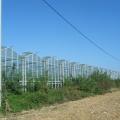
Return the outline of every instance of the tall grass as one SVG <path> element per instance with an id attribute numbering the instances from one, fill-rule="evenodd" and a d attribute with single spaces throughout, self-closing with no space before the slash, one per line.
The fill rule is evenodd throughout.
<path id="1" fill-rule="evenodd" d="M 4 111 L 8 110 L 10 112 L 19 112 L 23 110 L 26 110 L 34 108 L 34 109 L 40 107 L 52 104 L 59 103 L 66 101 L 73 100 L 81 99 L 85 97 L 101 94 L 105 93 L 111 90 L 111 88 L 120 88 L 120 79 L 114 80 L 111 79 L 110 76 L 107 75 L 107 73 L 102 73 L 98 71 L 96 71 L 92 73 L 94 74 L 88 75 L 90 76 L 84 77 L 79 76 L 76 78 L 69 78 L 65 80 L 64 85 L 62 88 L 55 89 L 51 89 L 51 87 L 48 87 L 47 82 L 49 78 L 40 76 L 42 77 L 39 79 L 35 79 L 34 81 L 34 85 L 33 83 L 30 79 L 30 82 L 29 80 L 26 87 L 27 91 L 26 93 L 23 92 L 20 84 L 17 78 L 13 81 L 11 82 L 9 81 L 5 82 L 4 88 L 7 93 L 7 95 L 5 95 L 2 106 L 2 110 Z M 5 109 L 7 104 L 9 105 L 9 109 Z M 7 99 L 7 103 L 6 105 L 6 101 Z"/>

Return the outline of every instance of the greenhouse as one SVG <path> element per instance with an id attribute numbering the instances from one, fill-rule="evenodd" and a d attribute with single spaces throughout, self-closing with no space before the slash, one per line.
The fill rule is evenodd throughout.
<path id="1" fill-rule="evenodd" d="M 15 52 L 13 48 L 3 47 L 2 48 L 2 76 L 4 81 L 8 81 L 6 80 L 12 81 L 15 79 L 17 79 L 24 89 L 26 92 L 26 87 L 28 83 L 32 83 L 34 86 L 34 82 L 37 80 L 38 82 L 42 79 L 46 80 L 48 85 L 52 87 L 53 88 L 58 88 L 63 86 L 64 85 L 64 81 L 67 79 L 72 80 L 70 79 L 76 78 L 80 76 L 83 77 L 87 77 L 91 75 L 94 71 L 98 71 L 102 73 L 106 73 L 113 79 L 115 79 L 120 78 L 120 72 L 110 70 L 102 68 L 90 66 L 85 64 L 81 64 L 76 62 L 71 62 L 63 59 L 59 59 L 55 57 L 50 56 L 42 57 L 42 58 L 36 54 L 31 52 L 25 52 L 20 55 Z"/>

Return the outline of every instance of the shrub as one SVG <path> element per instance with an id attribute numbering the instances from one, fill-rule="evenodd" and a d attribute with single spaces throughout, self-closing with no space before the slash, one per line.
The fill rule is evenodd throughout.
<path id="1" fill-rule="evenodd" d="M 67 101 L 72 100 L 80 99 L 88 96 L 92 96 L 97 94 L 101 94 L 107 92 L 112 88 L 110 87 L 120 87 L 120 79 L 114 80 L 110 79 L 110 75 L 109 77 L 106 73 L 102 73 L 98 71 L 95 71 L 90 75 L 86 77 L 85 76 L 83 77 L 80 76 L 76 78 L 72 78 L 65 79 L 64 85 L 63 87 L 58 89 L 54 89 L 50 88 L 47 84 L 48 79 L 46 75 L 46 77 L 42 77 L 42 76 L 38 79 L 34 79 L 34 81 L 33 83 L 33 79 L 29 80 L 26 87 L 27 91 L 26 93 L 21 92 L 21 87 L 18 80 L 17 79 L 13 81 L 9 81 L 3 82 L 6 84 L 3 84 L 4 90 L 5 91 L 4 94 L 3 109 L 6 109 L 6 99 L 9 104 L 12 112 L 17 112 L 23 110 L 28 110 L 28 109 L 40 107 L 44 105 L 53 104 L 59 102 Z M 7 93 L 8 95 L 5 94 Z"/>
<path id="2" fill-rule="evenodd" d="M 97 93 L 101 92 L 99 93 L 104 92 L 111 89 L 112 85 L 113 87 L 112 81 L 110 77 L 110 76 L 107 75 L 107 73 L 102 73 L 98 71 L 95 71 L 91 76 L 90 74 L 89 78 L 96 83 L 96 85 L 95 92 L 99 92 Z"/>
<path id="3" fill-rule="evenodd" d="M 22 88 L 21 90 L 22 87 L 19 82 L 19 81 L 14 80 L 14 81 L 7 80 L 5 83 L 5 88 L 7 92 L 10 92 L 16 94 L 21 94 L 22 92 Z"/>
<path id="4" fill-rule="evenodd" d="M 120 79 L 116 79 L 115 81 L 114 79 L 115 85 L 118 89 L 119 87 L 120 89 Z"/>
<path id="5" fill-rule="evenodd" d="M 47 83 L 47 79 L 45 79 L 45 78 L 41 76 L 40 78 L 36 78 L 33 80 L 34 79 L 30 79 L 27 83 L 27 87 L 26 85 L 27 91 L 31 92 L 42 91 L 47 93 L 48 89 Z"/>
<path id="6" fill-rule="evenodd" d="M 28 92 L 29 93 L 24 93 L 20 95 L 11 94 L 11 92 L 7 97 L 7 98 L 9 102 L 10 107 L 12 112 L 18 112 L 23 110 L 27 110 L 33 108 L 39 107 L 45 104 L 47 104 L 48 99 L 47 94 L 39 92 L 30 93 Z"/>
<path id="7" fill-rule="evenodd" d="M 80 98 L 80 92 L 77 87 L 64 87 L 63 91 L 64 97 L 64 99 L 68 101 L 69 100 L 74 100 Z"/>
<path id="8" fill-rule="evenodd" d="M 38 104 L 36 105 L 40 104 L 44 104 L 47 103 L 48 99 L 47 94 L 46 95 L 43 91 L 42 93 L 40 92 L 36 92 L 29 95 L 31 96 L 28 97 L 28 101 L 34 104 Z"/>
<path id="9" fill-rule="evenodd" d="M 58 102 L 62 102 L 64 99 L 64 95 L 62 89 L 49 89 L 48 94 L 48 103 L 51 104 Z"/>

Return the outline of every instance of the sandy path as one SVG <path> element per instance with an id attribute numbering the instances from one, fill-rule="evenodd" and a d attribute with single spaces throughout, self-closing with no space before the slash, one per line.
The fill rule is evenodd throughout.
<path id="1" fill-rule="evenodd" d="M 80 100 L 68 102 L 61 104 L 48 107 L 45 107 L 40 110 L 33 110 L 25 112 L 23 112 L 14 116 L 8 118 L 7 120 L 120 120 L 120 91 L 116 91 L 118 92 L 109 93 L 104 95 L 94 96 L 96 97 L 91 97 Z M 6 119 L 1 119 L 4 120 Z"/>

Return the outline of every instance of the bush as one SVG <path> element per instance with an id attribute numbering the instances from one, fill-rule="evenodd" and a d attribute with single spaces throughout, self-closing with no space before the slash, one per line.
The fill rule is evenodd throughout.
<path id="1" fill-rule="evenodd" d="M 64 100 L 68 101 L 69 100 L 73 100 L 81 98 L 80 97 L 80 91 L 75 87 L 64 87 L 63 93 L 64 95 Z"/>
<path id="2" fill-rule="evenodd" d="M 94 72 L 90 76 L 84 77 L 82 77 L 80 76 L 76 78 L 71 78 L 65 79 L 64 85 L 62 88 L 56 89 L 50 89 L 47 83 L 48 78 L 42 77 L 39 79 L 34 79 L 34 81 L 33 83 L 33 79 L 29 80 L 26 87 L 27 91 L 26 93 L 21 92 L 21 86 L 20 86 L 18 81 L 16 80 L 11 82 L 7 81 L 4 86 L 3 84 L 5 90 L 8 90 L 5 92 L 9 95 L 5 95 L 3 103 L 3 109 L 6 109 L 5 103 L 6 105 L 6 99 L 9 104 L 10 108 L 12 112 L 16 112 L 24 110 L 28 110 L 28 109 L 40 107 L 44 105 L 54 104 L 55 103 L 59 103 L 65 101 L 80 99 L 88 96 L 92 96 L 97 94 L 101 94 L 107 92 L 113 87 L 120 87 L 120 79 L 114 80 L 110 79 L 110 78 L 106 73 L 102 73 L 98 71 L 96 71 Z"/>
<path id="3" fill-rule="evenodd" d="M 34 92 L 36 93 L 24 93 L 20 95 L 11 94 L 11 92 L 7 97 L 7 98 L 9 102 L 10 107 L 12 112 L 19 112 L 23 110 L 27 110 L 33 108 L 39 107 L 43 105 L 47 104 L 48 99 L 47 94 L 38 92 Z"/>
<path id="4" fill-rule="evenodd" d="M 30 79 L 27 83 L 27 87 L 26 85 L 27 91 L 31 92 L 42 91 L 47 93 L 48 90 L 47 81 L 44 77 L 41 76 L 40 78 L 35 78 L 33 83 L 33 79 Z"/>
<path id="5" fill-rule="evenodd" d="M 91 79 L 91 83 L 95 83 L 95 84 L 94 88 L 95 86 L 94 92 L 97 93 L 103 93 L 109 90 L 110 90 L 113 85 L 113 83 L 110 77 L 110 76 L 107 75 L 107 73 L 102 73 L 98 71 L 95 71 L 91 76 L 90 74 L 89 79 Z"/>
<path id="6" fill-rule="evenodd" d="M 62 102 L 64 99 L 64 97 L 62 89 L 49 89 L 48 94 L 48 103 L 51 104 L 58 102 Z"/>
<path id="7" fill-rule="evenodd" d="M 115 81 L 115 86 L 118 88 L 120 88 L 120 79 L 113 80 Z"/>
<path id="8" fill-rule="evenodd" d="M 47 94 L 46 94 L 42 92 L 43 93 L 39 92 L 34 92 L 36 93 L 33 93 L 29 95 L 28 94 L 28 99 L 29 103 L 36 104 L 34 105 L 46 104 L 48 100 L 48 98 Z"/>
<path id="9" fill-rule="evenodd" d="M 69 80 L 65 80 L 64 88 L 65 86 L 68 90 L 71 86 L 71 88 L 75 88 L 75 87 L 81 91 L 85 91 L 85 92 L 97 94 L 101 94 L 105 92 L 110 90 L 112 86 L 113 88 L 114 84 L 113 80 L 111 80 L 109 76 L 108 77 L 107 73 L 102 73 L 98 71 L 95 71 L 94 73 L 87 77 L 83 77 L 79 76 L 79 77 L 75 79 L 75 78 L 70 79 L 72 80 L 67 79 Z M 71 90 L 74 91 L 74 90 L 75 89 Z"/>
<path id="10" fill-rule="evenodd" d="M 10 92 L 16 94 L 21 94 L 22 92 L 22 88 L 21 90 L 22 87 L 19 82 L 19 81 L 14 80 L 14 81 L 7 80 L 5 83 L 5 87 L 4 90 L 5 88 L 7 92 Z"/>

